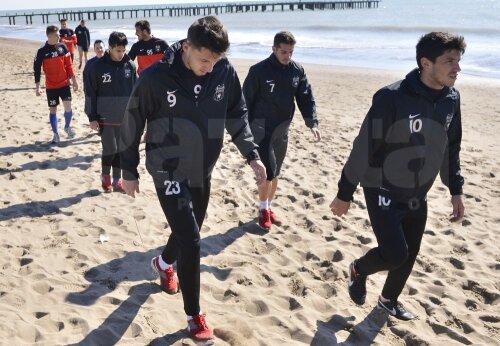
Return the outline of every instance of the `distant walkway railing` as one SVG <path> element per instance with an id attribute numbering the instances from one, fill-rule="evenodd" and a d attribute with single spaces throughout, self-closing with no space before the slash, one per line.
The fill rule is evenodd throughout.
<path id="1" fill-rule="evenodd" d="M 16 18 L 25 18 L 26 25 L 33 24 L 34 18 L 41 17 L 43 23 L 50 23 L 51 18 L 57 17 L 58 21 L 64 18 L 73 21 L 85 19 L 89 20 L 110 19 L 115 17 L 118 19 L 146 17 L 183 16 L 196 16 L 227 13 L 250 12 L 309 10 L 327 10 L 348 9 L 377 8 L 380 0 L 374 0 L 370 1 L 309 1 L 305 2 L 299 1 L 278 2 L 238 3 L 221 3 L 194 5 L 165 5 L 136 8 L 91 9 L 73 10 L 58 10 L 36 13 L 19 13 L 1 15 L 0 18 L 8 18 L 9 25 L 16 25 Z"/>

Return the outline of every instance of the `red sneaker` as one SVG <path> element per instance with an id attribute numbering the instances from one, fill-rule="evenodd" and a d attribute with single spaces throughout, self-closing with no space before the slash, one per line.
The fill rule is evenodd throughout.
<path id="1" fill-rule="evenodd" d="M 111 176 L 109 175 L 102 175 L 101 177 L 102 187 L 104 191 L 104 192 L 108 193 L 112 191 L 113 189 L 111 178 Z"/>
<path id="2" fill-rule="evenodd" d="M 259 212 L 259 226 L 265 229 L 270 229 L 272 225 L 272 223 L 270 217 L 270 210 L 265 209 L 261 209 Z"/>
<path id="3" fill-rule="evenodd" d="M 270 220 L 272 224 L 275 224 L 279 222 L 277 217 L 275 213 L 270 209 L 269 210 Z"/>
<path id="4" fill-rule="evenodd" d="M 214 335 L 207 325 L 205 319 L 205 314 L 200 314 L 194 317 L 188 321 L 188 331 L 192 338 L 196 341 L 201 341 L 206 343 L 203 345 L 209 345 L 213 344 Z"/>
<path id="5" fill-rule="evenodd" d="M 159 256 L 155 256 L 151 261 L 151 266 L 154 271 L 159 274 L 160 278 L 160 286 L 166 293 L 170 294 L 174 294 L 178 292 L 178 284 L 175 278 L 175 274 L 172 266 L 170 266 L 165 270 L 161 270 L 159 263 Z"/>
<path id="6" fill-rule="evenodd" d="M 113 184 L 113 190 L 114 192 L 118 192 L 125 193 L 125 192 L 124 188 L 123 190 L 122 179 L 118 179 L 120 180 L 115 184 Z"/>

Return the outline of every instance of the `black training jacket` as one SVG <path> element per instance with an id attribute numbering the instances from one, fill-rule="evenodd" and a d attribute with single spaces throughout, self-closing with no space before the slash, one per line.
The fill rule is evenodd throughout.
<path id="1" fill-rule="evenodd" d="M 338 198 L 345 201 L 351 200 L 358 183 L 367 188 L 381 188 L 387 190 L 390 197 L 398 201 L 407 202 L 414 198 L 424 198 L 431 187 L 438 173 L 452 195 L 462 194 L 464 180 L 461 174 L 459 157 L 462 133 L 461 124 L 460 97 L 459 92 L 454 88 L 445 87 L 435 99 L 431 97 L 420 80 L 419 70 L 415 69 L 408 74 L 405 79 L 383 88 L 375 93 L 371 107 L 354 142 L 351 153 L 344 167 L 338 186 Z"/>
<path id="2" fill-rule="evenodd" d="M 146 159 L 146 167 L 156 181 L 188 181 L 191 185 L 202 184 L 203 180 L 210 176 L 222 148 L 225 127 L 240 152 L 248 159 L 258 158 L 257 148 L 248 125 L 247 111 L 238 77 L 234 68 L 226 58 L 222 58 L 208 75 L 197 99 L 191 90 L 185 90 L 173 59 L 181 59 L 182 40 L 169 47 L 164 58 L 144 70 L 135 87 L 129 102 L 121 133 L 121 162 L 125 180 L 136 180 L 139 176 L 137 169 L 139 162 L 138 147 L 145 124 L 147 120 Z"/>
<path id="3" fill-rule="evenodd" d="M 85 111 L 90 121 L 98 121 L 101 125 L 118 126 L 122 123 L 126 106 L 136 80 L 136 70 L 135 65 L 126 54 L 120 62 L 112 61 L 109 52 L 106 52 L 103 57 L 88 65 L 88 70 L 84 78 L 85 102 Z"/>
<path id="4" fill-rule="evenodd" d="M 78 25 L 75 30 L 75 32 L 77 39 L 77 45 L 88 49 L 90 45 L 90 33 L 87 27 L 84 27 L 80 25 Z"/>
<path id="5" fill-rule="evenodd" d="M 302 66 L 294 61 L 285 66 L 278 61 L 274 54 L 251 67 L 243 86 L 243 90 L 245 98 L 249 111 L 249 118 L 251 123 L 254 119 L 265 120 L 266 124 L 265 126 L 272 129 L 283 122 L 292 120 L 295 110 L 295 99 L 303 117 L 307 127 L 311 128 L 318 125 L 315 103 L 311 87 L 308 81 L 304 70 Z"/>

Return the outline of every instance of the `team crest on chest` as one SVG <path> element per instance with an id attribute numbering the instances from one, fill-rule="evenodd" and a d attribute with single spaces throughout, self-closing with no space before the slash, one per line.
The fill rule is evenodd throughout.
<path id="1" fill-rule="evenodd" d="M 125 75 L 125 78 L 130 78 L 132 73 L 131 69 L 127 68 L 126 67 L 124 71 Z"/>
<path id="2" fill-rule="evenodd" d="M 298 77 L 300 76 L 294 76 L 292 80 L 292 85 L 295 89 L 298 86 L 300 78 Z"/>
<path id="3" fill-rule="evenodd" d="M 219 102 L 220 101 L 224 98 L 224 92 L 225 88 L 224 84 L 219 84 L 216 88 L 215 90 L 214 97 L 213 97 L 215 101 Z"/>
<path id="4" fill-rule="evenodd" d="M 161 46 L 160 45 L 156 45 L 155 48 L 156 52 L 160 52 L 161 50 Z"/>

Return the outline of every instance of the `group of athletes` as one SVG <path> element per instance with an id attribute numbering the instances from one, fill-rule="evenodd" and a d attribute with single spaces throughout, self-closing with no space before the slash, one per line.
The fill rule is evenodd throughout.
<path id="1" fill-rule="evenodd" d="M 207 16 L 197 20 L 189 27 L 186 38 L 171 45 L 153 36 L 149 22 L 140 19 L 135 25 L 138 40 L 127 53 L 128 38 L 122 32 L 111 32 L 106 50 L 102 40 L 94 41 L 95 57 L 85 62 L 83 77 L 86 112 L 91 130 L 99 131 L 102 145 L 102 187 L 105 192 L 119 191 L 134 197 L 139 191 L 139 146 L 144 137 L 146 152 L 146 167 L 154 182 L 159 201 L 172 231 L 163 252 L 151 260 L 152 269 L 159 274 L 161 289 L 170 294 L 182 293 L 189 334 L 196 341 L 211 343 L 214 337 L 200 308 L 200 232 L 209 202 L 212 172 L 221 152 L 225 129 L 255 174 L 259 198 L 258 224 L 268 231 L 279 218 L 272 208 L 282 164 L 287 151 L 288 135 L 296 104 L 315 141 L 321 140 L 313 92 L 303 67 L 292 59 L 296 41 L 289 31 L 278 32 L 275 36 L 270 56 L 251 67 L 242 86 L 234 68 L 225 55 L 230 45 L 225 27 L 215 16 Z M 377 91 L 342 171 L 337 195 L 329 207 L 335 216 L 346 215 L 358 184 L 363 187 L 367 210 L 378 245 L 348 266 L 348 292 L 354 303 L 365 304 L 367 276 L 382 271 L 388 271 L 387 279 L 378 300 L 378 306 L 396 318 L 408 321 L 416 317 L 398 301 L 418 255 L 427 217 L 427 194 L 438 174 L 450 191 L 453 211 L 451 221 L 458 222 L 464 217 L 463 178 L 460 171 L 461 119 L 459 92 L 453 87 L 460 70 L 459 63 L 466 47 L 463 37 L 443 32 L 432 32 L 421 36 L 416 47 L 416 67 L 403 79 Z M 81 41 L 61 22 L 61 32 L 57 26 L 47 26 L 47 42 L 38 51 L 34 63 L 36 94 L 41 95 L 40 79 L 43 66 L 54 143 L 59 143 L 57 107 L 61 98 L 64 107 L 65 127 L 68 139 L 75 135 L 71 127 L 71 85 L 76 92 L 78 87 L 73 67 L 72 45 Z M 90 44 L 90 34 L 84 33 L 87 38 L 80 49 L 85 54 Z M 82 21 L 76 31 L 81 33 L 86 24 Z M 173 267 L 176 262 L 177 279 Z"/>

